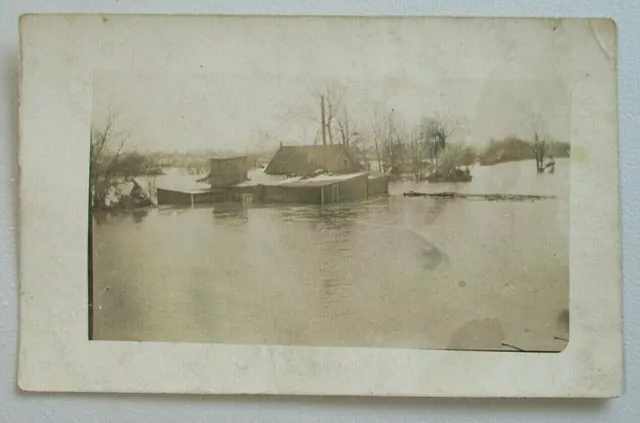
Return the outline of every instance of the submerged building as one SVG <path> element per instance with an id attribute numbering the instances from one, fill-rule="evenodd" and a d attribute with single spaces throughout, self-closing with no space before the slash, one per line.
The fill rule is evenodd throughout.
<path id="1" fill-rule="evenodd" d="M 214 158 L 209 161 L 209 166 L 208 183 L 215 189 L 225 188 L 248 180 L 248 158 L 245 156 L 238 156 L 240 157 L 218 158 Z"/>
<path id="2" fill-rule="evenodd" d="M 363 172 L 354 174 L 334 175 L 322 174 L 307 178 L 297 177 L 281 179 L 255 178 L 258 180 L 250 180 L 232 187 L 228 198 L 233 201 L 272 203 L 305 204 L 326 204 L 350 201 L 364 200 L 369 197 L 368 182 L 368 173 Z"/>
<path id="3" fill-rule="evenodd" d="M 158 187 L 158 204 L 191 205 L 206 203 L 217 203 L 229 201 L 251 203 L 327 204 L 351 201 L 360 201 L 375 196 L 388 193 L 388 178 L 386 174 L 375 174 L 365 171 L 346 146 L 281 146 L 265 170 L 256 170 L 249 174 L 247 157 L 215 158 L 210 160 L 210 168 L 207 176 L 199 180 L 197 184 L 180 188 Z"/>

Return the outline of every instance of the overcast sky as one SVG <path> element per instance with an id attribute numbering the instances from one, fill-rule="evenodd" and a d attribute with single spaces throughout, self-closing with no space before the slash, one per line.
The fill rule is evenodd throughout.
<path id="1" fill-rule="evenodd" d="M 264 141 L 261 134 L 272 133 L 272 143 L 299 144 L 312 143 L 320 126 L 306 118 L 284 119 L 288 114 L 297 113 L 319 116 L 319 105 L 312 93 L 325 86 L 340 86 L 345 90 L 344 103 L 359 132 L 366 133 L 375 110 L 392 111 L 410 127 L 423 117 L 437 114 L 462 123 L 452 138 L 477 146 L 511 135 L 529 139 L 532 135 L 529 126 L 532 116 L 538 116 L 551 137 L 567 141 L 570 133 L 570 92 L 559 81 L 572 62 L 563 49 L 561 29 L 550 31 L 541 23 L 446 22 L 442 27 L 404 24 L 392 20 L 355 25 L 318 20 L 288 28 L 281 22 L 277 29 L 266 27 L 233 33 L 223 27 L 229 43 L 212 43 L 207 63 L 215 63 L 195 73 L 171 73 L 154 68 L 143 72 L 95 72 L 94 77 L 94 125 L 102 127 L 109 108 L 118 113 L 117 126 L 131 129 L 131 148 L 156 151 L 184 151 L 192 149 L 222 149 L 243 152 Z M 319 30 L 328 36 L 317 38 Z M 205 50 L 206 43 L 196 48 Z"/>
<path id="2" fill-rule="evenodd" d="M 459 123 L 453 138 L 477 146 L 485 145 L 491 138 L 500 139 L 509 135 L 531 138 L 530 123 L 533 116 L 540 116 L 546 128 L 554 137 L 566 140 L 569 133 L 568 95 L 560 85 L 545 82 L 511 83 L 502 82 L 442 81 L 436 86 L 415 81 L 390 77 L 375 81 L 315 81 L 298 78 L 272 76 L 258 80 L 240 77 L 231 78 L 212 75 L 173 77 L 162 75 L 136 75 L 113 73 L 96 78 L 94 123 L 100 128 L 110 107 L 117 113 L 116 125 L 131 130 L 131 147 L 143 150 L 171 151 L 208 148 L 241 151 L 266 142 L 262 134 L 269 133 L 274 141 L 295 144 L 313 143 L 320 126 L 311 119 L 319 119 L 320 107 L 313 94 L 319 86 L 344 87 L 343 102 L 355 125 L 354 129 L 362 133 L 371 125 L 376 109 L 395 112 L 410 128 L 423 116 L 439 115 Z"/>

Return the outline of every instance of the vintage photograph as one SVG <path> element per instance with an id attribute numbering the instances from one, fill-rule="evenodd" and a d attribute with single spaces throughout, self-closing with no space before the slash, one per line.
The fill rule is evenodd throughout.
<path id="1" fill-rule="evenodd" d="M 270 73 L 239 75 L 206 74 L 186 75 L 99 72 L 95 74 L 90 167 L 91 243 L 90 310 L 92 340 L 199 342 L 361 347 L 558 352 L 569 342 L 569 186 L 570 182 L 569 97 L 566 88 L 554 81 L 525 81 L 421 80 L 388 75 L 380 79 Z"/>
<path id="2" fill-rule="evenodd" d="M 19 386 L 24 391 L 233 395 L 238 394 L 411 397 L 610 398 L 623 392 L 616 25 L 605 19 L 268 16 L 31 15 L 20 20 L 20 319 Z"/>

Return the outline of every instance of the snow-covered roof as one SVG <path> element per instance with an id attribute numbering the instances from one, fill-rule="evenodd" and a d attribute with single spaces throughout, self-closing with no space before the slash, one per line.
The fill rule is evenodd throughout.
<path id="1" fill-rule="evenodd" d="M 259 185 L 277 185 L 287 178 L 282 175 L 270 175 L 265 173 L 263 169 L 256 169 L 248 172 L 248 176 L 249 180 L 240 183 L 235 185 L 237 187 L 247 187 Z"/>
<path id="2" fill-rule="evenodd" d="M 195 193 L 207 192 L 211 190 L 209 183 L 197 182 L 203 176 L 199 175 L 185 175 L 176 173 L 172 173 L 156 179 L 156 188 L 160 189 L 190 193 Z"/>
<path id="3" fill-rule="evenodd" d="M 329 185 L 331 184 L 348 180 L 365 175 L 367 175 L 367 172 L 335 175 L 325 174 L 321 174 L 317 176 L 305 178 L 301 177 L 293 177 L 287 178 L 281 175 L 270 175 L 263 172 L 263 171 L 258 170 L 253 172 L 249 176 L 250 180 L 234 185 L 237 187 L 247 187 L 259 185 L 291 187 L 316 186 Z"/>
<path id="4" fill-rule="evenodd" d="M 295 187 L 314 186 L 319 186 L 328 185 L 345 181 L 368 175 L 365 171 L 359 173 L 335 175 L 323 174 L 309 178 L 294 178 L 282 181 L 279 186 Z"/>

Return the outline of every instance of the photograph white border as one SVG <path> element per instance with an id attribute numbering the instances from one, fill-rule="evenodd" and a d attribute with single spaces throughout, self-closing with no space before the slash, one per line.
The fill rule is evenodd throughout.
<path id="1" fill-rule="evenodd" d="M 488 25 L 497 19 L 480 18 L 372 17 L 179 16 L 109 15 L 24 15 L 20 20 L 21 64 L 20 95 L 20 235 L 19 239 L 20 313 L 19 387 L 27 391 L 174 393 L 462 397 L 616 397 L 623 393 L 620 218 L 619 213 L 616 28 L 612 20 L 600 19 L 521 19 L 523 32 L 537 27 L 530 22 L 562 22 L 574 63 L 562 76 L 571 86 L 571 137 L 572 149 L 570 247 L 570 343 L 562 353 L 475 352 L 396 349 L 96 341 L 88 340 L 88 194 L 89 138 L 92 108 L 93 71 L 103 70 L 142 72 L 152 69 L 175 73 L 214 72 L 237 72 L 249 52 L 240 44 L 249 25 L 255 37 L 293 37 L 314 20 L 330 19 L 344 26 L 344 32 L 368 44 L 361 30 L 374 20 L 386 19 L 417 31 L 423 25 L 451 26 L 459 19 L 485 19 Z M 274 65 L 276 54 L 250 57 L 252 65 L 268 69 Z M 231 45 L 239 58 L 228 58 Z M 272 47 L 286 52 L 285 42 Z M 203 47 L 202 39 L 218 41 Z M 474 70 L 461 68 L 460 74 Z"/>

